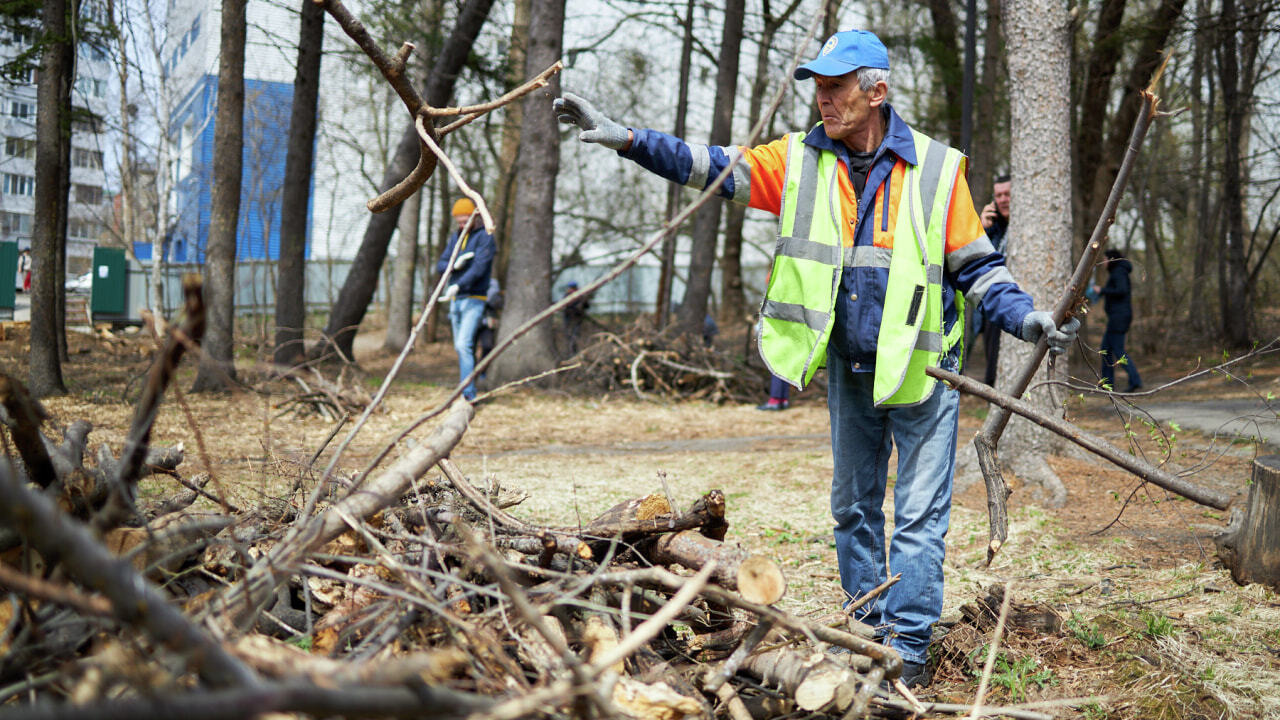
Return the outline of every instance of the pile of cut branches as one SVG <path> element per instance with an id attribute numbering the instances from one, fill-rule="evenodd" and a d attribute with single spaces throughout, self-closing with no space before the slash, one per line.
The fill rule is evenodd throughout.
<path id="1" fill-rule="evenodd" d="M 567 374 L 572 385 L 593 392 L 632 392 L 644 399 L 699 399 L 717 402 L 755 402 L 767 388 L 768 376 L 763 368 L 750 366 L 739 357 L 704 343 L 699 337 L 654 329 L 645 317 L 619 332 L 602 331 L 590 336 L 588 345 L 568 362 L 577 366 Z"/>
<path id="2" fill-rule="evenodd" d="M 927 712 L 899 682 L 902 658 L 875 640 L 874 630 L 837 611 L 833 619 L 802 618 L 774 607 L 787 586 L 776 563 L 726 542 L 725 496 L 714 490 L 681 512 L 659 494 L 620 503 L 579 528 L 534 525 L 508 512 L 521 498 L 473 483 L 448 459 L 476 411 L 466 402 L 449 407 L 426 435 L 402 438 L 398 459 L 346 477 L 330 470 L 317 476 L 307 464 L 283 497 L 237 505 L 211 477 L 182 478 L 182 449 L 152 449 L 148 440 L 161 398 L 186 348 L 196 346 L 204 329 L 198 277 L 187 281 L 187 321 L 171 328 L 154 364 L 122 450 L 88 453 L 89 423 L 71 422 L 58 440 L 46 413 L 15 379 L 0 375 L 0 402 L 6 445 L 18 451 L 0 463 L 0 717 L 111 718 L 239 718 L 281 711 L 328 717 L 411 717 L 506 720 L 524 717 L 771 718 L 801 712 L 864 718 Z M 139 480 L 161 472 L 183 488 L 158 502 L 139 501 Z"/>

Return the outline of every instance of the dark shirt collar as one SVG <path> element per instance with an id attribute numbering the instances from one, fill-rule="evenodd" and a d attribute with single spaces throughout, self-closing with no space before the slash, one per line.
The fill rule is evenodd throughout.
<path id="1" fill-rule="evenodd" d="M 893 153 L 911 165 L 917 165 L 917 160 L 914 139 L 907 124 L 887 102 L 882 107 L 882 112 L 886 119 L 886 133 L 879 148 Z M 828 137 L 819 122 L 805 137 L 804 143 L 820 150 L 832 151 L 842 158 L 847 158 L 849 151 L 845 145 Z"/>

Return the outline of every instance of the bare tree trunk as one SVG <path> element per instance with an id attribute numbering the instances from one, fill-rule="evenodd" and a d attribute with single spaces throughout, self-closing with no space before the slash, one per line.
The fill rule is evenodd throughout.
<path id="1" fill-rule="evenodd" d="M 40 72 L 37 93 L 37 128 L 32 261 L 31 334 L 29 360 L 29 387 L 36 397 L 66 394 L 62 373 L 65 295 L 58 292 L 64 290 L 66 229 L 70 167 L 71 95 L 75 70 L 73 32 L 79 12 L 80 0 L 47 0 L 42 9 L 42 24 L 45 37 L 40 59 Z"/>
<path id="2" fill-rule="evenodd" d="M 944 105 L 938 118 L 948 134 L 948 144 L 958 146 L 961 140 L 962 122 L 961 110 L 962 104 L 961 92 L 963 81 L 963 66 L 957 38 L 959 25 L 951 0 L 924 0 L 932 22 L 931 42 L 926 46 L 926 55 L 934 74 L 934 97 L 942 99 Z"/>
<path id="3" fill-rule="evenodd" d="M 822 37 L 824 41 L 840 29 L 839 14 L 843 0 L 823 0 L 823 13 L 824 11 Z M 812 127 L 822 120 L 816 102 L 811 104 L 808 127 Z"/>
<path id="4" fill-rule="evenodd" d="M 721 265 L 722 273 L 722 288 L 721 317 L 726 322 L 751 324 L 754 319 L 746 304 L 741 262 L 742 234 L 745 217 L 745 207 L 735 204 L 729 204 L 724 236 L 724 251 Z M 771 12 L 769 0 L 763 0 L 762 8 L 764 25 L 759 42 L 748 112 L 748 123 L 752 128 L 758 122 L 769 78 L 769 57 L 778 29 L 793 14 L 799 3 L 794 1 L 776 18 Z"/>
<path id="5" fill-rule="evenodd" d="M 496 190 L 489 204 L 498 229 L 496 239 L 497 251 L 494 267 L 494 275 L 505 288 L 507 269 L 511 251 L 510 242 L 514 207 L 518 190 L 515 171 L 519 152 L 524 103 L 516 102 L 503 107 L 502 137 L 499 164 L 499 172 Z M 505 90 L 510 91 L 524 82 L 523 70 L 526 66 L 530 7 L 532 0 L 514 0 L 514 16 L 509 40 L 508 61 L 508 74 L 505 80 Z"/>
<path id="6" fill-rule="evenodd" d="M 683 138 L 686 132 L 689 86 L 693 40 L 694 0 L 688 0 L 684 22 L 679 81 L 678 100 L 676 110 L 674 133 L 676 137 Z M 661 265 L 655 310 L 655 328 L 666 328 L 670 313 L 678 235 L 673 231 L 664 238 L 661 248 Z M 682 192 L 680 186 L 673 183 L 668 187 L 667 204 L 665 218 L 669 223 L 678 212 Z"/>
<path id="7" fill-rule="evenodd" d="M 281 204 L 281 233 L 275 308 L 274 363 L 289 366 L 304 356 L 306 247 L 309 203 L 312 180 L 324 27 L 324 9 L 312 0 L 302 0 L 297 62 L 290 122 L 290 131 Z"/>
<path id="8" fill-rule="evenodd" d="M 1250 319 L 1252 312 L 1249 302 L 1246 282 L 1248 271 L 1245 252 L 1244 201 L 1244 176 L 1246 171 L 1241 158 L 1246 142 L 1245 122 L 1251 100 L 1243 89 L 1240 52 L 1241 23 L 1235 0 L 1222 0 L 1218 47 L 1219 57 L 1219 74 L 1226 116 L 1223 167 L 1223 201 L 1225 212 L 1226 232 L 1222 239 L 1221 311 L 1223 338 L 1229 348 L 1248 348 L 1250 341 Z"/>
<path id="9" fill-rule="evenodd" d="M 1011 151 L 1014 190 L 1007 247 L 1009 266 L 1021 287 L 1034 297 L 1037 307 L 1050 307 L 1070 273 L 1072 220 L 1070 195 L 1064 191 L 1070 185 L 1070 124 L 1068 18 L 1065 7 L 1054 0 L 1009 0 L 1005 4 L 1004 26 L 1007 38 L 1012 122 Z M 1044 458 L 1058 447 L 1058 440 L 1046 431 L 1022 419 L 1014 419 L 1002 439 L 999 459 L 1017 476 L 1043 493 L 1043 501 L 1056 506 L 1066 501 L 1066 489 Z M 1016 376 L 1034 350 L 1032 344 L 1011 342 L 1001 344 L 999 370 L 1003 388 Z M 1066 379 L 1067 362 L 1043 366 L 1034 382 Z M 1025 394 L 1024 399 L 1048 413 L 1056 404 L 1049 391 L 1039 390 Z"/>
<path id="10" fill-rule="evenodd" d="M 549 104 L 540 93 L 526 98 L 521 130 L 522 144 L 517 165 L 517 178 L 522 187 L 516 199 L 512 233 L 520 240 L 511 244 L 511 262 L 508 271 L 503 322 L 499 329 L 498 344 L 502 343 L 521 325 L 550 304 L 556 178 L 559 170 L 559 134 L 557 121 Z M 540 373 L 554 366 L 556 359 L 553 332 L 550 324 L 544 323 L 532 329 L 495 361 L 490 372 L 498 384 Z M 532 7 L 529 24 L 526 75 L 535 74 L 558 60 L 562 54 L 565 11 L 565 0 L 541 0 Z M 553 97 L 560 94 L 559 74 L 551 79 L 546 92 Z"/>
<path id="11" fill-rule="evenodd" d="M 1085 210 L 1093 207 L 1093 196 L 1096 189 L 1092 181 L 1102 164 L 1108 106 L 1111 96 L 1111 82 L 1123 53 L 1128 33 L 1120 30 L 1127 0 L 1104 0 L 1098 10 L 1092 45 L 1084 62 L 1085 70 L 1081 98 L 1076 108 L 1077 114 L 1074 133 L 1075 167 L 1079 178 L 1088 178 L 1087 182 L 1072 183 L 1080 197 L 1076 207 Z M 1082 218 L 1077 230 L 1084 235 L 1080 239 L 1081 245 L 1092 230 L 1090 218 Z"/>
<path id="12" fill-rule="evenodd" d="M 408 341 L 413 322 L 414 294 L 422 194 L 420 189 L 407 199 L 401 212 L 397 245 L 397 255 L 393 266 L 391 286 L 388 295 L 387 327 L 383 348 L 387 352 L 399 354 Z"/>
<path id="13" fill-rule="evenodd" d="M 689 273 L 685 294 L 677 315 L 677 322 L 681 333 L 701 334 L 711 292 L 711 280 L 715 262 L 722 206 L 721 202 L 709 202 L 694 214 Z M 724 21 L 717 73 L 716 89 L 717 93 L 709 142 L 713 145 L 728 145 L 732 139 L 732 121 L 735 102 L 740 50 L 743 33 L 745 0 L 726 0 L 724 7 Z"/>
<path id="14" fill-rule="evenodd" d="M 976 206 L 981 207 L 992 186 L 996 171 L 1007 155 L 1007 147 L 997 141 L 1002 128 L 1007 126 L 1007 108 L 1004 90 L 1005 80 L 1002 70 L 1004 63 L 1004 43 L 1001 27 L 1001 0 L 988 0 L 987 7 L 981 80 L 979 87 L 980 110 L 974 113 L 973 121 L 974 129 L 968 177 Z"/>
<path id="15" fill-rule="evenodd" d="M 373 297 L 391 237 L 397 225 L 401 208 L 398 206 L 371 216 L 361 243 L 337 298 L 332 306 L 324 334 L 344 357 L 351 358 L 355 335 Z M 432 66 L 423 96 L 425 103 L 438 107 L 446 105 L 452 95 L 458 75 L 465 64 L 475 40 L 489 13 L 494 0 L 468 0 L 460 11 L 456 25 Z M 411 173 L 419 158 L 422 144 L 411 121 L 403 131 L 378 188 L 379 194 L 386 191 Z M 313 348 L 314 354 L 322 354 L 330 349 L 327 342 L 322 342 Z"/>
<path id="16" fill-rule="evenodd" d="M 246 30 L 246 0 L 223 0 L 222 8 L 219 69 L 213 165 L 211 220 L 206 249 L 204 294 L 207 311 L 207 328 L 197 375 L 192 392 L 226 391 L 235 374 L 233 353 L 236 245 L 239 222 L 243 164 L 244 74 Z"/>

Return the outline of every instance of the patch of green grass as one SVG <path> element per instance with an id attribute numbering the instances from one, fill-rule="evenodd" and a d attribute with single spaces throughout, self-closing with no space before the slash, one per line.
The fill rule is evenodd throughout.
<path id="1" fill-rule="evenodd" d="M 1088 649 L 1095 650 L 1106 646 L 1108 640 L 1096 624 L 1088 621 L 1073 612 L 1071 617 L 1066 621 L 1066 625 L 1073 635 L 1077 639 Z"/>
<path id="2" fill-rule="evenodd" d="M 762 536 L 772 544 L 775 545 L 806 542 L 803 534 L 793 528 L 789 523 L 784 521 L 781 526 L 771 526 L 763 528 L 762 532 Z"/>
<path id="3" fill-rule="evenodd" d="M 1004 653 L 997 653 L 991 677 L 991 686 L 1005 688 L 1013 702 L 1020 702 L 1026 699 L 1028 690 L 1033 685 L 1040 689 L 1053 684 L 1055 680 L 1052 669 L 1040 667 L 1037 658 L 1029 657 L 1012 660 Z M 975 668 L 980 668 L 984 665 L 989 646 L 984 645 L 969 654 Z M 974 673 L 976 677 L 980 677 L 980 670 Z"/>
<path id="4" fill-rule="evenodd" d="M 1151 638 L 1156 638 L 1176 635 L 1177 629 L 1170 618 L 1160 614 L 1144 610 L 1139 613 L 1140 620 L 1144 623 L 1145 627 L 1143 632 Z"/>
<path id="5" fill-rule="evenodd" d="M 287 641 L 288 643 L 293 645 L 306 652 L 310 652 L 312 645 L 312 638 L 309 636 L 295 636 Z"/>

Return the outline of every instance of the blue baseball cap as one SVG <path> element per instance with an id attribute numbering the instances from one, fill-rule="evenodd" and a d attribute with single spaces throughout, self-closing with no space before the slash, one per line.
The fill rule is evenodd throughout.
<path id="1" fill-rule="evenodd" d="M 839 32 L 829 38 L 823 46 L 817 58 L 798 67 L 794 73 L 795 80 L 805 80 L 815 75 L 834 77 L 844 75 L 863 67 L 889 69 L 888 53 L 886 47 L 874 33 L 864 30 L 851 30 Z"/>

